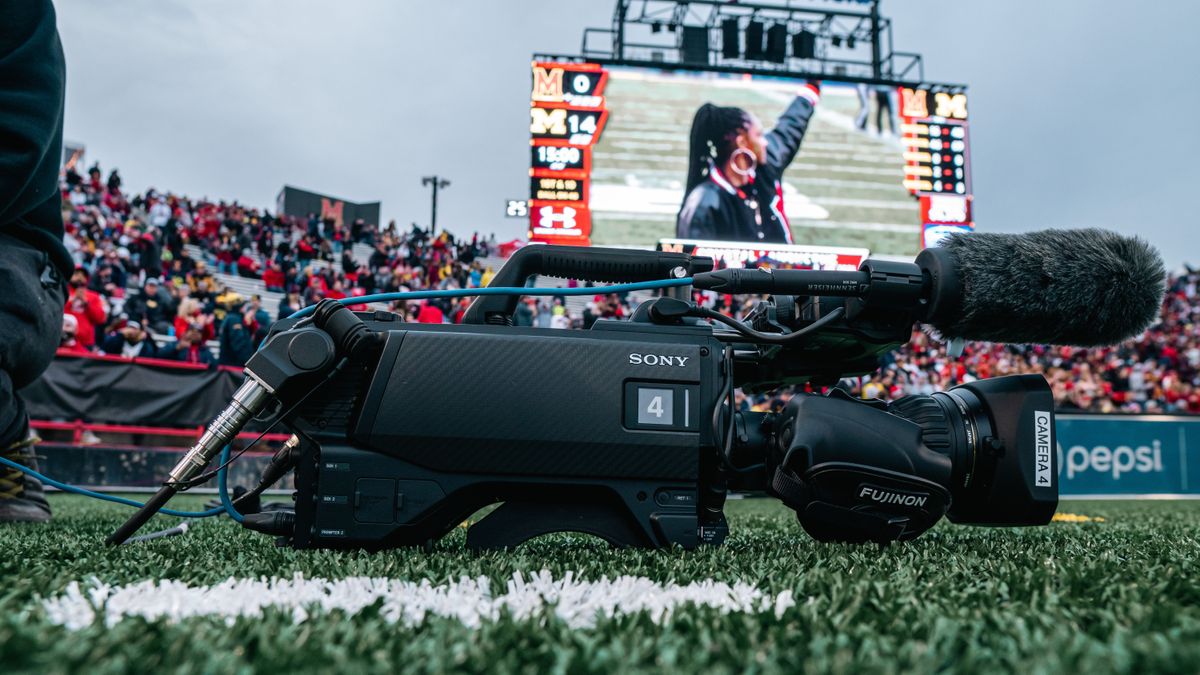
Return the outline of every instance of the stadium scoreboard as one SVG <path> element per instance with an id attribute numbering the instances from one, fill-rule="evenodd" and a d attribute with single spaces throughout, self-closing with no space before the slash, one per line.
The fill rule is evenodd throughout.
<path id="1" fill-rule="evenodd" d="M 968 143 L 967 98 L 965 93 L 924 88 L 899 87 L 902 143 L 904 147 L 905 171 L 904 186 L 919 199 L 922 228 L 921 247 L 935 246 L 942 238 L 956 231 L 971 231 L 974 227 L 971 210 L 971 192 Z"/>
<path id="2" fill-rule="evenodd" d="M 592 149 L 601 136 L 608 115 L 603 94 L 608 74 L 598 64 L 546 62 L 534 61 L 532 65 L 532 84 L 530 112 L 531 156 L 530 170 L 529 240 L 548 243 L 579 245 L 590 245 L 591 221 L 588 200 Z"/>

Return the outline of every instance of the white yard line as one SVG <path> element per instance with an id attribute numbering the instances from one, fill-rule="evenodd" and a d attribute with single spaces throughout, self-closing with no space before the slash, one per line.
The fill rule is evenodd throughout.
<path id="1" fill-rule="evenodd" d="M 710 580 L 681 585 L 628 576 L 592 581 L 576 580 L 571 572 L 557 580 L 546 569 L 527 578 L 516 572 L 502 593 L 494 594 L 486 577 L 468 578 L 436 586 L 425 580 L 415 582 L 385 578 L 351 577 L 340 579 L 305 578 L 298 574 L 291 578 L 229 579 L 213 586 L 192 586 L 173 580 L 150 580 L 114 587 L 94 580 L 83 584 L 73 581 L 63 594 L 41 602 L 50 621 L 76 631 L 99 621 L 110 627 L 128 617 L 174 622 L 195 617 L 219 617 L 230 623 L 242 617 L 259 617 L 269 608 L 289 613 L 296 624 L 313 615 L 336 610 L 353 615 L 377 604 L 388 622 L 415 625 L 432 616 L 455 619 L 472 628 L 507 615 L 520 620 L 551 612 L 574 628 L 589 628 L 602 618 L 646 612 L 653 621 L 662 622 L 683 606 L 706 606 L 725 612 L 772 613 L 778 618 L 795 603 L 789 590 L 772 596 L 746 583 L 727 584 Z"/>

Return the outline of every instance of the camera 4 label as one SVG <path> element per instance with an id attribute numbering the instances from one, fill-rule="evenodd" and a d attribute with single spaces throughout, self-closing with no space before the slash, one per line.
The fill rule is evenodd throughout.
<path id="1" fill-rule="evenodd" d="M 1043 488 L 1053 488 L 1054 484 L 1053 459 L 1052 453 L 1054 449 L 1052 442 L 1053 419 L 1049 411 L 1034 411 L 1035 445 L 1035 486 Z"/>

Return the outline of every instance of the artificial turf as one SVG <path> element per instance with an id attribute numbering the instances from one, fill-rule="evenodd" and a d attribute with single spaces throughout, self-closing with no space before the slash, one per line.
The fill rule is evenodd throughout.
<path id="1" fill-rule="evenodd" d="M 1064 502 L 1059 510 L 1102 517 L 1104 522 L 1057 523 L 1041 528 L 1000 530 L 942 524 L 912 543 L 887 547 L 816 544 L 801 531 L 788 509 L 767 500 L 735 501 L 728 508 L 733 533 L 723 547 L 692 552 L 616 550 L 588 537 L 551 536 L 506 553 L 473 554 L 464 550 L 463 530 L 438 543 L 432 552 L 401 550 L 377 554 L 279 549 L 267 537 L 247 532 L 224 520 L 205 523 L 185 536 L 108 550 L 101 543 L 128 510 L 73 497 L 54 498 L 55 520 L 48 526 L 0 526 L 0 672 L 331 672 L 625 672 L 646 670 L 788 672 L 1200 672 L 1200 502 Z M 792 589 L 797 604 L 783 613 L 722 613 L 708 608 L 687 608 L 659 625 L 643 614 L 601 619 L 594 628 L 571 628 L 551 613 L 522 621 L 502 618 L 472 629 L 450 618 L 432 617 L 415 626 L 388 623 L 378 612 L 317 614 L 298 624 L 281 611 L 228 624 L 214 617 L 173 623 L 127 619 L 108 629 L 99 623 L 75 632 L 50 624 L 38 598 L 59 594 L 71 582 L 94 578 L 113 584 L 167 577 L 207 585 L 235 576 L 377 576 L 445 582 L 465 575 L 490 577 L 501 589 L 514 572 L 543 570 L 589 579 L 626 574 L 682 583 L 709 579 L 746 582 L 773 593 Z M 175 520 L 160 516 L 163 528 Z"/>

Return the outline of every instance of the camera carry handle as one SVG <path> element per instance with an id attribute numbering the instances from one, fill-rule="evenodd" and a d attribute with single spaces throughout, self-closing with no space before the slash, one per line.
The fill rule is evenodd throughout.
<path id="1" fill-rule="evenodd" d="M 532 275 L 541 275 L 595 282 L 618 283 L 689 277 L 713 270 L 713 259 L 681 253 L 593 247 L 530 245 L 516 251 L 496 274 L 489 285 L 500 287 L 524 287 Z M 462 323 L 510 325 L 520 298 L 516 296 L 480 296 L 473 301 L 464 316 Z"/>

